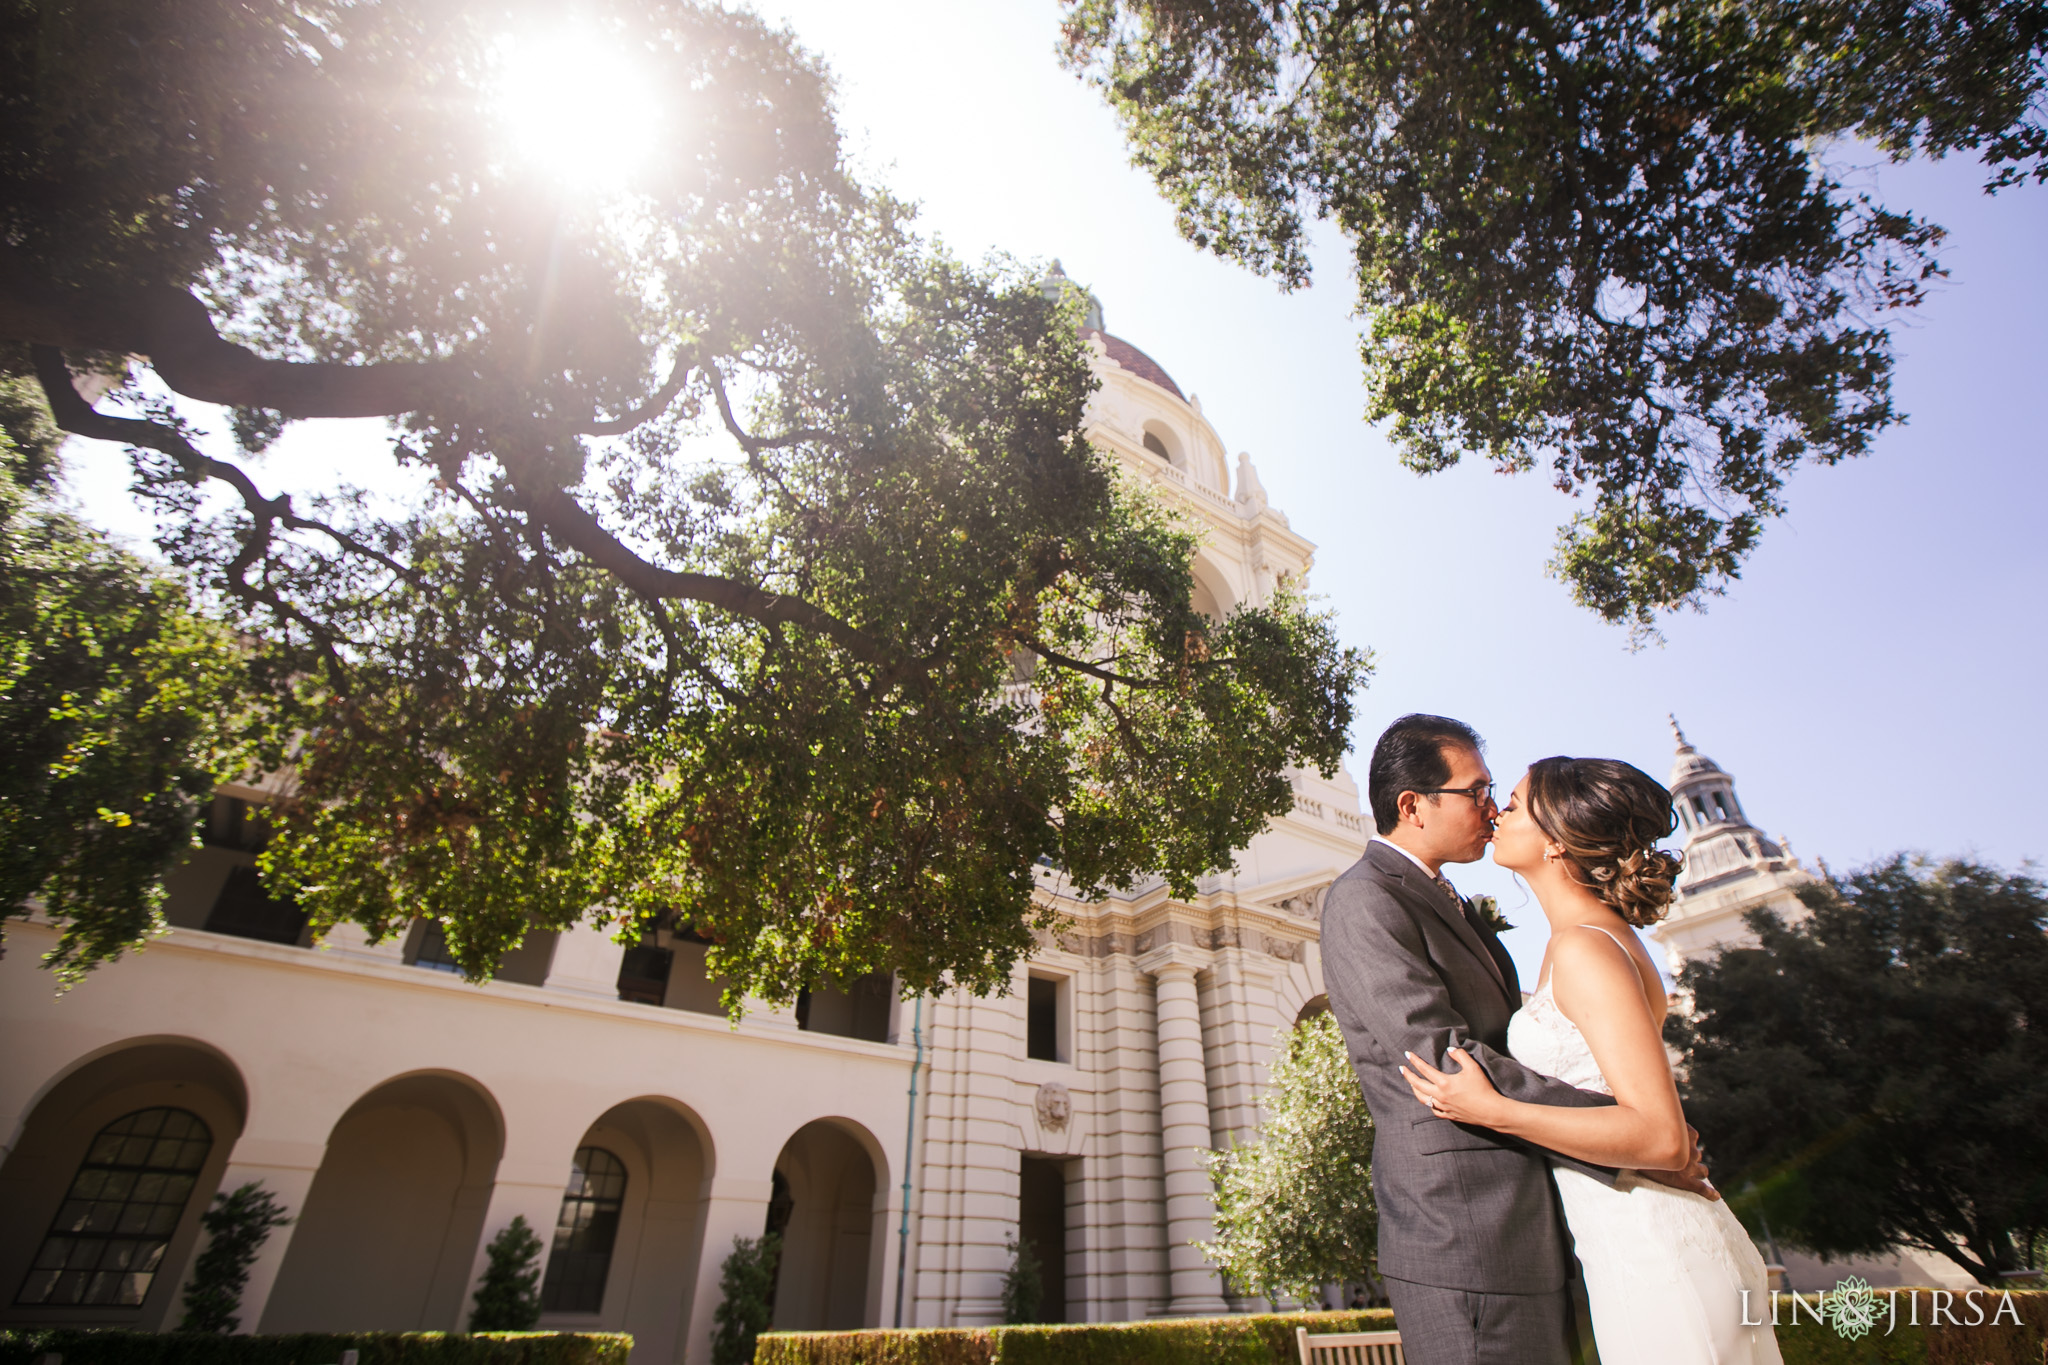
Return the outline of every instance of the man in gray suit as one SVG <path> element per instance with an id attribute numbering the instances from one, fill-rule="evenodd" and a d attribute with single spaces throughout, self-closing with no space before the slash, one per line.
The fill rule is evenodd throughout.
<path id="1" fill-rule="evenodd" d="M 1371 1177 L 1380 1213 L 1379 1262 L 1411 1365 L 1565 1365 L 1576 1355 L 1567 1280 L 1575 1270 L 1544 1151 L 1490 1130 L 1452 1122 L 1420 1109 L 1398 1071 L 1406 1051 L 1453 1071 L 1444 1054 L 1454 1046 L 1471 1055 L 1503 1095 L 1535 1103 L 1586 1106 L 1614 1101 L 1529 1070 L 1506 1054 L 1507 1025 L 1522 999 L 1515 965 L 1489 926 L 1441 875 L 1442 864 L 1474 862 L 1484 854 L 1498 811 L 1478 735 L 1466 724 L 1438 716 L 1409 715 L 1381 735 L 1369 766 L 1368 794 L 1378 832 L 1362 858 L 1334 882 L 1323 902 L 1321 941 L 1325 985 L 1376 1128 Z M 1711 1195 L 1696 1151 L 1690 1169 L 1643 1176 Z M 1573 1161 L 1571 1165 L 1611 1184 L 1617 1172 Z"/>

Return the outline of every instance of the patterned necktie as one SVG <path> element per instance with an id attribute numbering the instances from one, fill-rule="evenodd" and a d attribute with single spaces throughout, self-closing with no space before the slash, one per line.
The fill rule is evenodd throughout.
<path id="1" fill-rule="evenodd" d="M 1462 905 L 1462 898 L 1451 883 L 1442 874 L 1437 874 L 1432 879 L 1436 885 L 1444 891 L 1452 900 L 1456 904 Z"/>

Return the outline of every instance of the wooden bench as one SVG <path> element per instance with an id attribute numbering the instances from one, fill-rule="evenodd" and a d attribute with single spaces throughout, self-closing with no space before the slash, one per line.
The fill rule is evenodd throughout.
<path id="1" fill-rule="evenodd" d="M 1310 1334 L 1306 1328 L 1297 1328 L 1297 1336 L 1301 1365 L 1405 1365 L 1400 1333 L 1396 1331 Z"/>

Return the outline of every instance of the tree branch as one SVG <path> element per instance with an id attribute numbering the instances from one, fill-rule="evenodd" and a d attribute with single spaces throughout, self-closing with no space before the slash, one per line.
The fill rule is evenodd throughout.
<path id="1" fill-rule="evenodd" d="M 246 542 L 239 564 L 277 518 L 291 516 L 288 498 L 266 499 L 240 468 L 206 457 L 172 429 L 149 421 L 100 415 L 77 394 L 61 354 L 66 348 L 145 355 L 167 385 L 186 397 L 226 405 L 270 408 L 293 418 L 385 416 L 459 405 L 479 387 L 476 376 L 451 362 L 357 365 L 269 361 L 221 337 L 204 305 L 189 293 L 163 286 L 115 290 L 66 290 L 34 277 L 19 254 L 0 246 L 0 334 L 32 342 L 40 381 L 60 427 L 75 434 L 160 450 L 197 475 L 221 479 L 234 487 L 259 521 L 259 538 Z M 599 525 L 595 517 L 561 489 L 520 483 L 523 499 L 543 528 L 642 595 L 700 601 L 756 620 L 796 624 L 826 636 L 855 658 L 880 668 L 895 662 L 876 641 L 809 603 L 734 580 L 661 568 L 645 561 Z M 750 453 L 828 435 L 807 431 L 764 440 L 739 430 L 720 389 L 720 404 L 730 428 Z M 671 385 L 687 373 L 680 358 Z M 518 478 L 511 452 L 499 453 Z"/>
<path id="2" fill-rule="evenodd" d="M 836 439 L 833 432 L 817 428 L 802 428 L 773 437 L 759 437 L 746 430 L 737 420 L 729 400 L 721 373 L 707 361 L 704 365 L 723 423 L 736 442 L 751 456 L 772 449 L 784 448 L 809 441 L 832 442 Z"/>
<path id="3" fill-rule="evenodd" d="M 615 436 L 624 434 L 664 412 L 680 392 L 694 366 L 691 362 L 694 353 L 686 348 L 678 353 L 670 374 L 660 389 L 644 403 L 616 419 L 596 421 L 580 430 L 579 434 L 594 436 Z"/>
<path id="4" fill-rule="evenodd" d="M 1135 678 L 1062 653 L 1047 646 L 1034 634 L 1018 634 L 1017 639 L 1042 658 L 1063 667 L 1112 683 L 1136 689 L 1151 689 L 1164 685 L 1158 681 Z"/>
<path id="5" fill-rule="evenodd" d="M 651 598 L 695 600 L 762 622 L 794 624 L 826 636 L 853 657 L 871 665 L 886 666 L 893 660 L 876 641 L 834 616 L 798 598 L 767 592 L 741 581 L 701 573 L 672 570 L 649 563 L 605 530 L 591 513 L 561 489 L 521 487 L 520 496 L 543 529 L 636 592 Z"/>
<path id="6" fill-rule="evenodd" d="M 268 360 L 221 336 L 204 304 L 188 292 L 166 286 L 70 289 L 50 283 L 20 254 L 0 246 L 0 335 L 63 350 L 143 355 L 168 386 L 184 396 L 220 405 L 269 408 L 294 419 L 387 416 L 442 406 L 476 388 L 476 376 L 454 362 L 348 364 Z"/>

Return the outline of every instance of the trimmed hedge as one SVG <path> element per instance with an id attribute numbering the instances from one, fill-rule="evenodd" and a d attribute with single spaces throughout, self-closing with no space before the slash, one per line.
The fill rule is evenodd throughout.
<path id="1" fill-rule="evenodd" d="M 1285 1365 L 1296 1360 L 1295 1330 L 1303 1326 L 1314 1332 L 1384 1331 L 1394 1326 L 1388 1309 L 1154 1320 L 1124 1323 L 844 1332 L 772 1333 L 759 1337 L 753 1365 L 1258 1365 Z"/>
<path id="2" fill-rule="evenodd" d="M 1297 1365 L 1296 1328 L 1316 1333 L 1388 1330 L 1395 1325 L 1390 1311 L 1267 1314 L 1106 1324 L 763 1334 L 758 1340 L 753 1365 Z M 1786 1365 L 2044 1365 L 2048 1360 L 2048 1291 L 2011 1291 L 2021 1325 L 1989 1323 L 1999 1304 L 1996 1292 L 1985 1291 L 1982 1326 L 1928 1326 L 1928 1291 L 1920 1290 L 1920 1327 L 1910 1326 L 1910 1306 L 1901 1299 L 1897 1329 L 1885 1336 L 1887 1303 L 1881 1301 L 1878 1325 L 1858 1341 L 1844 1338 L 1829 1323 L 1816 1323 L 1802 1310 L 1796 1326 L 1789 1319 L 1789 1304 L 1781 1306 L 1777 1337 Z M 1966 1323 L 1968 1315 L 1958 1303 L 1956 1317 Z"/>
<path id="3" fill-rule="evenodd" d="M 2048 1358 L 2048 1291 L 2010 1291 L 2011 1302 L 2021 1322 L 2015 1327 L 2008 1313 L 2003 1323 L 1993 1326 L 1990 1318 L 1999 1311 L 1999 1291 L 1979 1290 L 1984 1321 L 1980 1325 L 1927 1325 L 1931 1309 L 1928 1289 L 1895 1291 L 1878 1290 L 1880 1317 L 1875 1327 L 1858 1341 L 1842 1337 L 1832 1325 L 1813 1322 L 1803 1309 L 1796 1327 L 1789 1322 L 1788 1305 L 1781 1306 L 1777 1336 L 1786 1365 L 2042 1365 Z M 1898 1297 L 1896 1329 L 1886 1335 L 1891 1298 Z M 1917 1297 L 1921 1326 L 1912 1326 L 1908 1294 Z M 1959 1322 L 1967 1324 L 1970 1315 L 1958 1301 L 1953 1312 Z"/>
<path id="4" fill-rule="evenodd" d="M 266 1335 L 227 1335 L 200 1333 L 154 1333 L 109 1329 L 37 1329 L 0 1331 L 0 1365 L 32 1365 L 47 1353 L 60 1355 L 64 1365 L 339 1365 L 344 1350 L 358 1351 L 358 1365 L 627 1365 L 633 1338 L 624 1334 L 582 1333 L 313 1333 Z"/>

